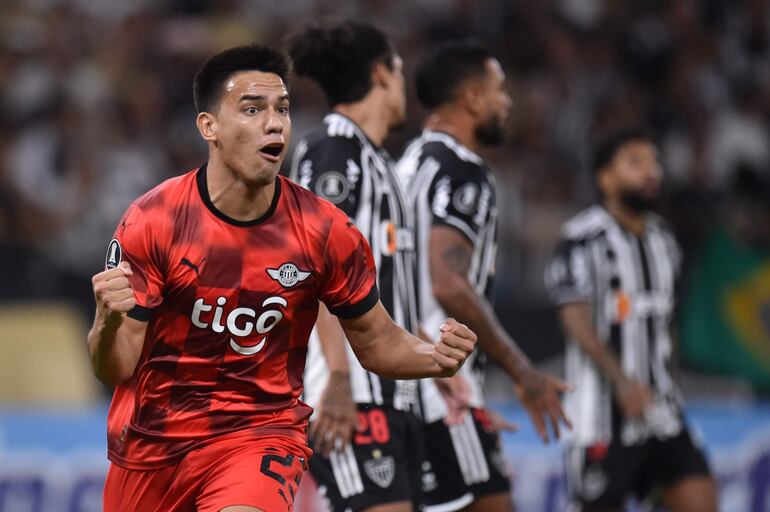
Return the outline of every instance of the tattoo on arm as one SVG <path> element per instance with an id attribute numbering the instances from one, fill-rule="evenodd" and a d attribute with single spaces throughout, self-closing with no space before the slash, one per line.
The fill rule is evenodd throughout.
<path id="1" fill-rule="evenodd" d="M 442 259 L 449 269 L 458 274 L 465 276 L 469 271 L 471 264 L 472 253 L 468 248 L 461 245 L 455 245 L 447 248 L 442 254 Z"/>

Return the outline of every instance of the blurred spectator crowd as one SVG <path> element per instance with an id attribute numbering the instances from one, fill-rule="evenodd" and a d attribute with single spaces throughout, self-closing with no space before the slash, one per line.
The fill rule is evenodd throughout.
<path id="1" fill-rule="evenodd" d="M 487 154 L 498 174 L 502 212 L 500 257 L 506 271 L 499 276 L 498 295 L 512 304 L 545 304 L 541 268 L 565 218 L 595 200 L 590 167 L 590 149 L 593 138 L 615 127 L 641 121 L 658 136 L 668 180 L 661 210 L 675 226 L 690 262 L 714 229 L 721 229 L 738 242 L 766 254 L 770 246 L 770 4 L 765 0 L 625 0 L 360 0 L 223 0 L 215 2 L 200 0 L 6 0 L 0 3 L 0 298 L 4 300 L 61 298 L 91 314 L 90 276 L 102 267 L 106 247 L 117 221 L 129 202 L 162 180 L 201 164 L 206 152 L 195 128 L 190 81 L 200 64 L 216 50 L 251 41 L 281 46 L 288 34 L 312 20 L 351 17 L 373 21 L 389 33 L 405 60 L 408 78 L 418 58 L 435 43 L 449 37 L 476 37 L 491 46 L 506 69 L 515 103 L 510 141 Z M 326 106 L 312 83 L 292 83 L 295 140 L 324 113 Z M 386 147 L 396 156 L 419 128 L 422 114 L 409 83 L 409 123 L 389 140 Z"/>

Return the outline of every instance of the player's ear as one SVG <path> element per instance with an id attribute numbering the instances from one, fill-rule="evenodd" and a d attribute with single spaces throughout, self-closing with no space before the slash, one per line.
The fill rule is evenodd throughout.
<path id="1" fill-rule="evenodd" d="M 478 84 L 474 82 L 470 82 L 462 90 L 461 94 L 466 107 L 474 116 L 478 116 L 484 112 L 484 104 L 482 91 Z"/>
<path id="2" fill-rule="evenodd" d="M 388 88 L 388 80 L 391 70 L 382 62 L 376 62 L 372 68 L 371 77 L 372 87 Z"/>
<path id="3" fill-rule="evenodd" d="M 196 125 L 204 140 L 208 142 L 215 142 L 217 138 L 216 135 L 216 130 L 217 126 L 216 119 L 213 115 L 207 112 L 200 112 L 196 119 Z"/>
<path id="4" fill-rule="evenodd" d="M 606 196 L 611 189 L 612 185 L 612 178 L 608 168 L 606 166 L 601 169 L 597 170 L 595 182 L 597 187 L 602 194 Z"/>

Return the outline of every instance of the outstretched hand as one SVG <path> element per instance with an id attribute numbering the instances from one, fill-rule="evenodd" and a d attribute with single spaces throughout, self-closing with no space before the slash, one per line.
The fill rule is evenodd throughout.
<path id="1" fill-rule="evenodd" d="M 546 445 L 550 439 L 547 423 L 550 423 L 555 439 L 560 439 L 560 422 L 570 429 L 572 425 L 562 408 L 560 394 L 571 391 L 572 386 L 550 375 L 541 373 L 533 369 L 528 369 L 522 379 L 514 387 L 515 393 L 529 415 L 537 433 Z"/>

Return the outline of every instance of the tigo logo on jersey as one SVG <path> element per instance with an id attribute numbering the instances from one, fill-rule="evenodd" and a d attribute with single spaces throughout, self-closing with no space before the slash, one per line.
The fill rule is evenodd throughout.
<path id="1" fill-rule="evenodd" d="M 204 299 L 200 298 L 195 301 L 191 317 L 192 324 L 201 329 L 209 328 L 216 333 L 221 333 L 225 331 L 232 335 L 229 342 L 231 348 L 236 352 L 243 355 L 254 355 L 263 349 L 267 340 L 266 334 L 272 330 L 280 321 L 284 315 L 279 309 L 270 309 L 263 312 L 257 317 L 257 310 L 245 307 L 236 307 L 225 316 L 226 297 L 220 296 L 216 301 L 217 307 L 205 303 Z M 263 309 L 270 306 L 288 307 L 287 301 L 279 296 L 273 296 L 264 300 L 262 304 Z M 235 338 L 250 337 L 253 333 L 264 335 L 255 345 L 245 345 L 236 341 Z M 202 314 L 210 312 L 214 310 L 213 317 L 205 320 L 201 318 Z M 239 319 L 243 317 L 255 319 L 255 321 L 246 321 L 239 327 Z"/>
<path id="2" fill-rule="evenodd" d="M 281 285 L 287 288 L 295 286 L 296 284 L 305 280 L 311 275 L 311 272 L 299 270 L 297 266 L 292 263 L 288 262 L 282 265 L 277 269 L 267 269 L 267 272 L 271 278 L 278 281 Z"/>

